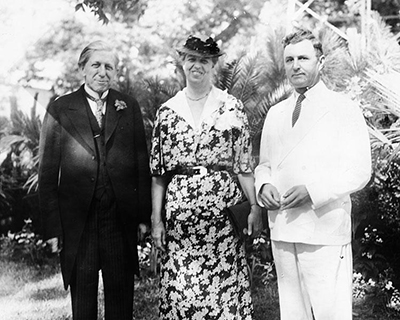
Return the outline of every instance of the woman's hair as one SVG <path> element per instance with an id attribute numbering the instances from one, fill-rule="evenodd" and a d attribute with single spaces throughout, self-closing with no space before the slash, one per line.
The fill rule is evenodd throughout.
<path id="1" fill-rule="evenodd" d="M 284 48 L 290 44 L 295 44 L 300 42 L 304 40 L 310 40 L 316 52 L 317 57 L 319 57 L 323 55 L 323 51 L 321 42 L 314 36 L 312 32 L 307 30 L 301 29 L 298 30 L 286 36 L 283 40 L 283 44 Z"/>
<path id="2" fill-rule="evenodd" d="M 191 54 L 189 53 L 183 53 L 179 54 L 179 56 L 182 62 L 184 62 L 187 56 Z M 218 61 L 219 57 L 205 57 L 212 60 L 214 66 L 215 65 L 216 65 Z"/>
<path id="3" fill-rule="evenodd" d="M 97 41 L 92 42 L 83 49 L 80 55 L 78 62 L 78 67 L 83 68 L 86 64 L 92 55 L 95 51 L 106 51 L 111 52 L 114 54 L 115 66 L 119 65 L 118 64 L 118 57 L 116 53 L 115 52 L 113 47 L 107 43 L 101 40 L 97 40 Z"/>

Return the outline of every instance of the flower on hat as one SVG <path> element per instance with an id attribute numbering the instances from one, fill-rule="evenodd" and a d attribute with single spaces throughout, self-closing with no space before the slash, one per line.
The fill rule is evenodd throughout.
<path id="1" fill-rule="evenodd" d="M 127 108 L 127 107 L 126 103 L 122 100 L 116 100 L 115 103 L 116 111 L 119 111 Z"/>
<path id="2" fill-rule="evenodd" d="M 217 57 L 223 54 L 220 50 L 216 41 L 211 37 L 210 37 L 203 41 L 203 40 L 197 37 L 190 35 L 186 41 L 182 48 L 177 50 L 181 54 L 185 53 L 190 54 L 198 54 L 213 57 Z"/>
<path id="3" fill-rule="evenodd" d="M 217 43 L 210 37 L 205 41 L 203 41 L 199 38 L 193 36 L 189 36 L 184 46 L 189 49 L 197 51 L 201 53 L 209 54 L 213 54 L 217 55 L 218 54 L 220 50 L 218 47 Z"/>

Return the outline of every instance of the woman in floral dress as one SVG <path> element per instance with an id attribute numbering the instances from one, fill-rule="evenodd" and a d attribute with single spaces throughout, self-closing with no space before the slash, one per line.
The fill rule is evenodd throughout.
<path id="1" fill-rule="evenodd" d="M 152 217 L 152 234 L 156 247 L 163 251 L 161 276 L 160 309 L 160 318 L 172 320 L 251 320 L 253 312 L 248 275 L 243 244 L 235 237 L 233 229 L 223 212 L 224 208 L 236 204 L 242 197 L 242 190 L 252 205 L 248 221 L 248 234 L 255 233 L 261 229 L 261 210 L 256 204 L 250 142 L 246 115 L 241 102 L 227 93 L 211 86 L 212 71 L 221 53 L 212 37 L 204 41 L 200 38 L 190 36 L 183 47 L 178 51 L 181 56 L 187 84 L 185 88 L 159 108 L 157 113 L 153 132 L 151 158 L 153 210 Z M 165 218 L 161 215 L 165 204 Z"/>

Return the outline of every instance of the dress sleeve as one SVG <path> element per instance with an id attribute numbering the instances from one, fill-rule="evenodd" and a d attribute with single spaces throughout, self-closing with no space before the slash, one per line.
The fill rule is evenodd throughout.
<path id="1" fill-rule="evenodd" d="M 163 144 L 163 138 L 164 134 L 162 128 L 162 106 L 157 111 L 156 115 L 153 129 L 152 134 L 151 148 L 150 155 L 150 172 L 152 176 L 158 176 L 162 175 L 166 172 L 163 159 L 163 152 L 162 148 Z"/>
<path id="2" fill-rule="evenodd" d="M 250 137 L 250 133 L 248 119 L 241 101 L 237 99 L 236 108 L 236 117 L 239 121 L 238 120 L 239 125 L 232 128 L 233 142 L 233 170 L 235 174 L 242 173 L 249 173 L 253 171 L 254 163 L 252 155 L 252 145 Z"/>

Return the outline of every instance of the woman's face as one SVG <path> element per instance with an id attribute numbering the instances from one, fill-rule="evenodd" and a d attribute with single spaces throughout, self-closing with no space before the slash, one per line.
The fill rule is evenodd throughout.
<path id="1" fill-rule="evenodd" d="M 212 71 L 214 67 L 214 63 L 211 58 L 207 58 L 188 54 L 184 57 L 183 64 L 183 69 L 188 83 L 195 85 L 198 84 L 211 83 Z"/>

